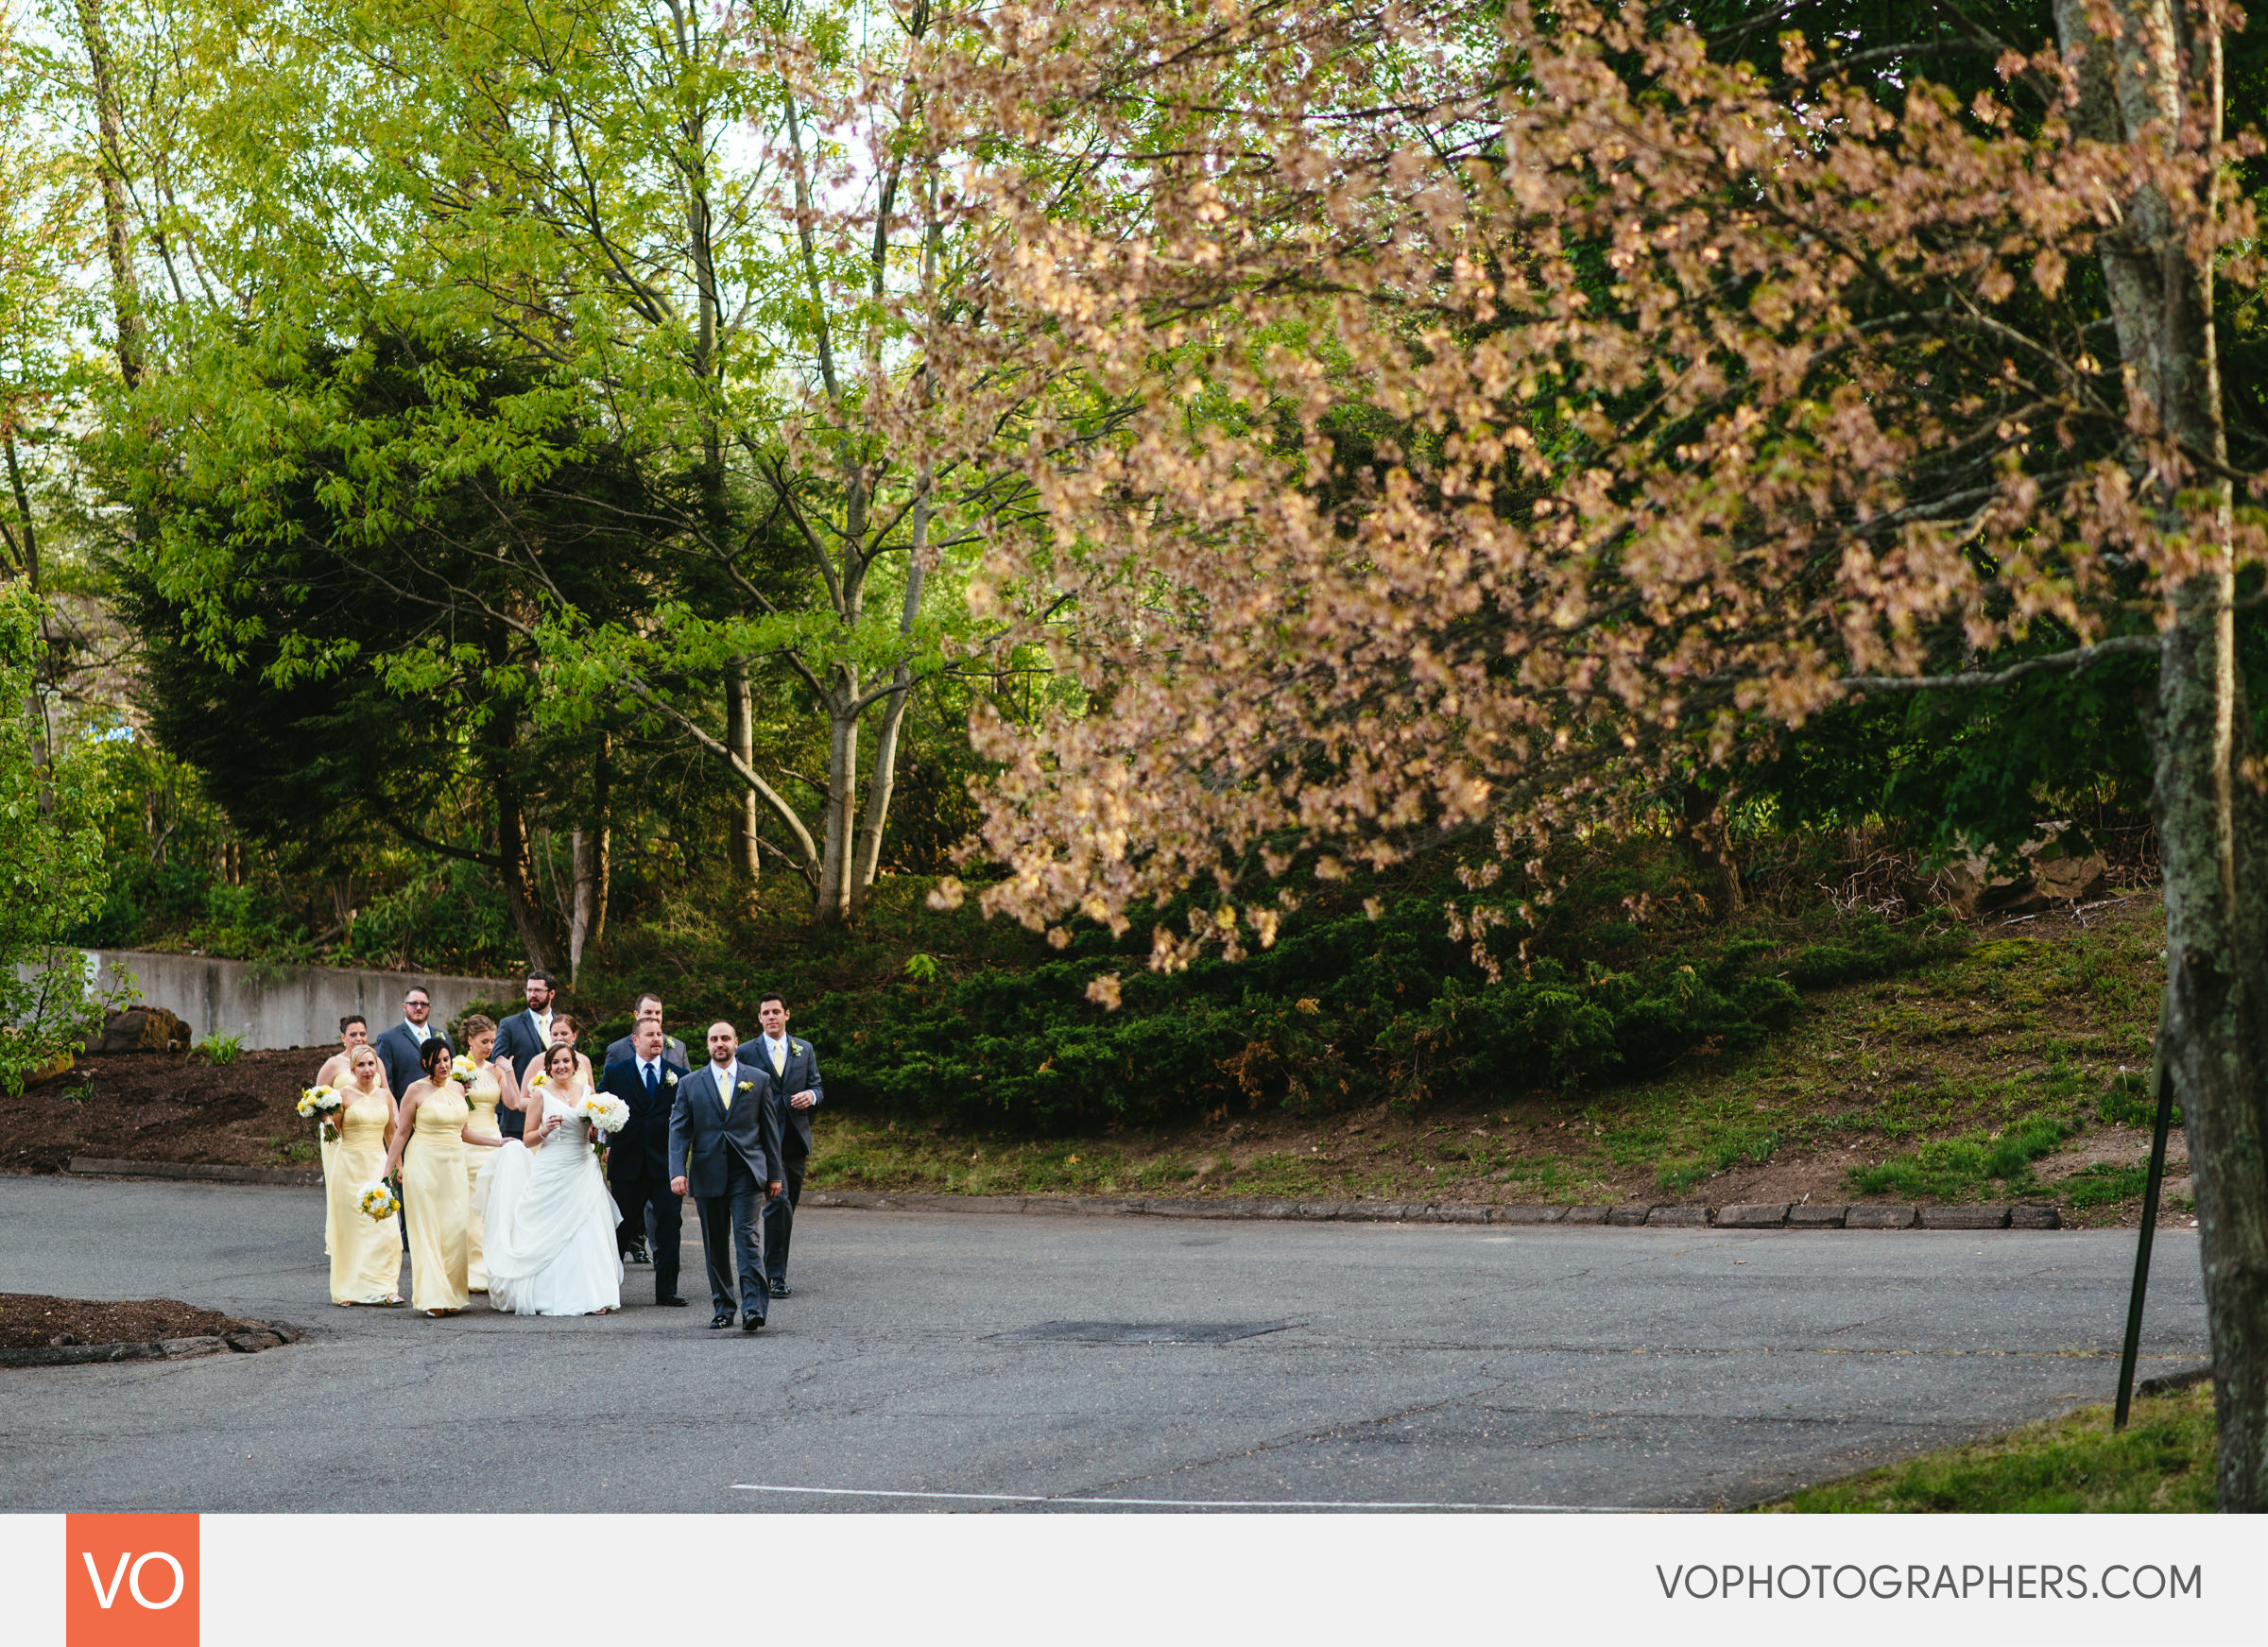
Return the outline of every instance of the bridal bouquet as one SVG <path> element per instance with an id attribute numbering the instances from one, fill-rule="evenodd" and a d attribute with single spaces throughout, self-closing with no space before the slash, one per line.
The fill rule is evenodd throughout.
<path id="1" fill-rule="evenodd" d="M 603 1156 L 606 1137 L 621 1130 L 629 1117 L 629 1108 L 624 1101 L 606 1092 L 593 1092 L 585 1095 L 576 1109 L 591 1125 L 594 1151 Z"/>
<path id="2" fill-rule="evenodd" d="M 461 1083 L 471 1083 L 477 1075 L 480 1068 L 468 1056 L 460 1055 L 453 1058 L 451 1069 L 452 1077 Z"/>
<path id="3" fill-rule="evenodd" d="M 383 1221 L 392 1216 L 399 1209 L 401 1203 L 385 1182 L 376 1182 L 365 1188 L 359 1198 L 360 1209 L 374 1221 Z"/>
<path id="4" fill-rule="evenodd" d="M 323 1139 L 327 1141 L 335 1140 L 338 1134 L 330 1118 L 344 1107 L 344 1099 L 335 1089 L 327 1085 L 318 1085 L 303 1090 L 295 1107 L 298 1114 L 304 1119 L 321 1119 Z"/>

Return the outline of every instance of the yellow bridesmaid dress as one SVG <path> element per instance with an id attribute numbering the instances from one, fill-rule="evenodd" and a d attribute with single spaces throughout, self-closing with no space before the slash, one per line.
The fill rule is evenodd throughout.
<path id="1" fill-rule="evenodd" d="M 454 1081 L 428 1092 L 418 1106 L 403 1165 L 404 1198 L 412 1274 L 412 1305 L 419 1310 L 462 1310 L 468 1305 L 466 1233 L 470 1213 L 469 1187 L 461 1131 L 471 1111 Z"/>
<path id="2" fill-rule="evenodd" d="M 338 1221 L 336 1197 L 329 1192 L 335 1176 L 335 1160 L 338 1141 L 327 1136 L 328 1131 L 337 1125 L 336 1115 L 331 1118 L 328 1127 L 321 1120 L 317 1124 L 321 1171 L 326 1187 L 326 1213 L 324 1238 L 324 1249 L 327 1257 L 335 1256 L 337 1244 Z"/>
<path id="3" fill-rule="evenodd" d="M 464 1149 L 468 1192 L 467 1247 L 467 1281 L 469 1292 L 484 1293 L 490 1290 L 482 1245 L 482 1219 L 470 1204 L 470 1191 L 493 1151 L 467 1145 Z M 496 1109 L 501 1098 L 501 1086 L 491 1067 L 483 1067 L 466 1090 L 471 1115 L 471 1130 L 476 1134 L 500 1139 Z"/>
<path id="4" fill-rule="evenodd" d="M 349 1104 L 333 1117 L 341 1136 L 326 1152 L 326 1195 L 332 1230 L 331 1294 L 335 1305 L 398 1303 L 402 1232 L 398 1213 L 377 1222 L 361 1210 L 360 1194 L 384 1171 L 392 1105 L 385 1090 L 362 1096 L 348 1087 L 340 1089 Z"/>

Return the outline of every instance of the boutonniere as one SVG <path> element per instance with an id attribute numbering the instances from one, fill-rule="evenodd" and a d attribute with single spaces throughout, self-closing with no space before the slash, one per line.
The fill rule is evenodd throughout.
<path id="1" fill-rule="evenodd" d="M 675 1072 L 665 1070 L 663 1073 L 663 1086 L 674 1087 L 678 1084 L 678 1077 Z"/>
<path id="2" fill-rule="evenodd" d="M 745 1080 L 738 1083 L 736 1089 L 740 1091 L 747 1091 L 752 1090 L 752 1083 Z"/>

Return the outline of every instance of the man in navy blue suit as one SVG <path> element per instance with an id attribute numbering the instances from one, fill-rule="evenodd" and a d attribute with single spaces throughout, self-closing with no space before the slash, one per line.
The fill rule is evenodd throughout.
<path id="1" fill-rule="evenodd" d="M 656 1020 L 638 1023 L 628 1058 L 609 1064 L 600 1082 L 603 1090 L 622 1100 L 630 1108 L 629 1120 L 609 1143 L 608 1176 L 622 1219 L 617 1235 L 627 1262 L 650 1233 L 657 1304 L 684 1306 L 679 1288 L 682 1198 L 669 1185 L 669 1128 L 679 1083 L 690 1072 L 667 1056 L 661 1023 Z"/>

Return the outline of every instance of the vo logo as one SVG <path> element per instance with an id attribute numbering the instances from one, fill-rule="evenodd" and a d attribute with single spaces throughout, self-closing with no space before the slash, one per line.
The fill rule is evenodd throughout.
<path id="1" fill-rule="evenodd" d="M 73 1515 L 66 1517 L 66 1638 L 68 1647 L 197 1647 L 199 1640 L 198 1517 L 192 1515 Z"/>

